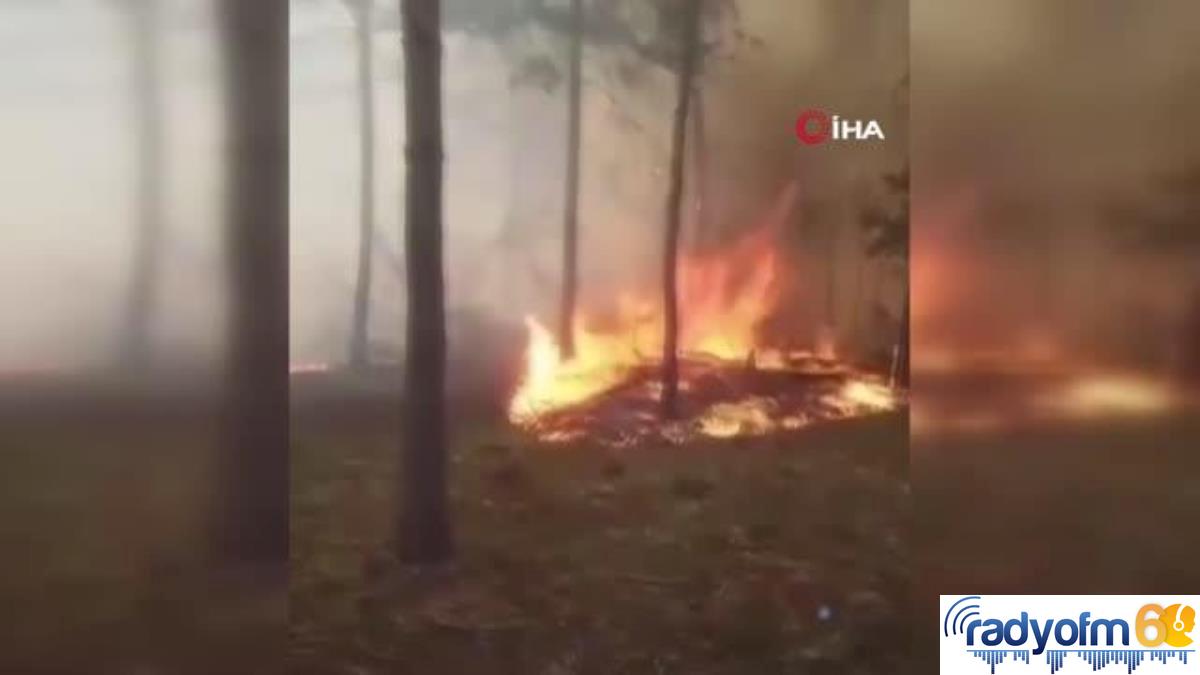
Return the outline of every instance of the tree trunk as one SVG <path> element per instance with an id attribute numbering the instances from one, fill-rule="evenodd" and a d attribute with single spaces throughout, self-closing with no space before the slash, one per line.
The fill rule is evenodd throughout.
<path id="1" fill-rule="evenodd" d="M 700 22 L 700 0 L 688 0 L 682 25 L 682 59 L 679 76 L 677 106 L 675 111 L 672 142 L 670 186 L 667 204 L 667 216 L 663 270 L 664 308 L 662 415 L 666 420 L 678 416 L 678 348 L 679 316 L 677 278 L 677 267 L 684 179 L 684 162 L 686 147 L 687 118 L 692 90 L 692 82 L 697 63 Z"/>
<path id="2" fill-rule="evenodd" d="M 703 91 L 698 81 L 694 91 L 695 100 L 691 103 L 690 114 L 692 123 L 693 161 L 692 195 L 693 211 L 693 239 L 695 247 L 702 248 L 713 239 L 713 233 L 709 231 L 709 220 L 707 210 L 709 161 Z"/>
<path id="3" fill-rule="evenodd" d="M 447 449 L 444 400 L 446 355 L 442 228 L 443 143 L 441 62 L 442 58 L 440 0 L 402 0 L 406 109 L 407 155 L 406 196 L 407 293 L 408 303 L 405 385 L 405 442 L 401 494 L 403 511 L 398 518 L 398 554 L 402 559 L 419 563 L 436 563 L 448 559 L 453 554 L 447 503 Z"/>
<path id="4" fill-rule="evenodd" d="M 227 439 L 220 477 L 225 498 L 220 507 L 216 536 L 217 555 L 226 563 L 286 565 L 289 545 L 288 381 L 288 8 L 286 0 L 221 0 L 220 9 L 226 95 L 226 253 L 229 273 L 227 369 L 224 427 Z"/>
<path id="5" fill-rule="evenodd" d="M 578 267 L 578 207 L 580 184 L 581 105 L 581 81 L 583 34 L 583 0 L 571 0 L 571 35 L 568 96 L 568 127 L 563 250 L 563 280 L 559 332 L 559 340 L 563 356 L 568 359 L 573 358 L 575 354 L 574 327 L 577 301 Z"/>
<path id="6" fill-rule="evenodd" d="M 897 351 L 897 381 L 900 386 L 907 387 L 911 384 L 911 351 L 910 296 L 906 290 Z"/>
<path id="7" fill-rule="evenodd" d="M 369 366 L 369 324 L 373 263 L 375 183 L 374 160 L 374 139 L 375 135 L 373 78 L 371 6 L 369 2 L 356 2 L 351 9 L 355 16 L 357 38 L 360 124 L 360 203 L 359 210 L 360 224 L 357 274 L 349 349 L 349 361 L 352 369 L 361 370 Z"/>
<path id="8" fill-rule="evenodd" d="M 136 226 L 131 275 L 129 282 L 123 338 L 119 349 L 121 364 L 134 367 L 144 366 L 151 361 L 151 323 L 157 300 L 163 221 L 163 134 L 162 85 L 159 67 L 158 0 L 135 0 L 129 6 L 133 36 L 134 95 L 136 123 L 137 165 Z"/>
<path id="9" fill-rule="evenodd" d="M 871 258 L 865 253 L 864 245 L 860 242 L 856 249 L 856 263 L 855 276 L 851 306 L 851 325 L 849 334 L 856 347 L 857 352 L 860 357 L 865 353 L 867 346 L 867 336 L 863 329 L 864 295 L 865 278 Z"/>
<path id="10" fill-rule="evenodd" d="M 826 276 L 823 321 L 831 345 L 835 342 L 838 293 L 837 288 L 838 282 L 839 232 L 838 224 L 836 219 L 830 219 L 826 226 L 826 243 L 825 270 Z"/>

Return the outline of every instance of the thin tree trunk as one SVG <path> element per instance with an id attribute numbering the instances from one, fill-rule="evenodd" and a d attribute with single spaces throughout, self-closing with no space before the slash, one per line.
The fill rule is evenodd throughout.
<path id="1" fill-rule="evenodd" d="M 453 553 L 447 502 L 447 449 L 444 402 L 446 355 L 442 228 L 443 153 L 441 56 L 441 0 L 402 0 L 405 77 L 407 150 L 406 203 L 407 286 L 408 304 L 405 385 L 406 420 L 402 486 L 402 511 L 398 518 L 398 555 L 404 560 L 421 563 L 436 563 L 448 559 Z"/>
<path id="2" fill-rule="evenodd" d="M 227 391 L 224 424 L 227 438 L 220 479 L 225 493 L 216 528 L 217 555 L 226 563 L 286 565 L 289 545 L 288 510 L 288 83 L 288 8 L 286 0 L 221 0 L 220 17 L 224 47 L 227 135 L 227 175 L 226 251 L 229 268 Z"/>
<path id="3" fill-rule="evenodd" d="M 694 91 L 695 100 L 691 103 L 690 114 L 692 123 L 693 161 L 692 191 L 693 213 L 693 237 L 695 246 L 702 248 L 713 239 L 713 234 L 709 230 L 709 220 L 707 210 L 709 161 L 703 91 L 698 81 Z"/>
<path id="4" fill-rule="evenodd" d="M 830 220 L 827 225 L 826 256 L 826 275 L 824 311 L 824 322 L 831 335 L 835 334 L 837 287 L 837 260 L 839 251 L 838 228 L 835 220 Z"/>
<path id="5" fill-rule="evenodd" d="M 134 70 L 137 159 L 137 218 L 131 276 L 129 282 L 123 337 L 120 347 L 121 362 L 127 366 L 143 366 L 152 360 L 150 349 L 151 322 L 156 306 L 164 215 L 163 200 L 163 134 L 162 85 L 159 67 L 158 0 L 134 0 L 129 9 L 133 26 Z"/>
<path id="6" fill-rule="evenodd" d="M 574 327 L 577 302 L 578 267 L 578 208 L 580 184 L 581 106 L 581 82 L 583 35 L 583 0 L 571 0 L 571 14 L 570 57 L 568 84 L 568 128 L 563 250 L 563 280 L 559 332 L 559 339 L 563 356 L 568 359 L 573 358 L 575 354 Z"/>
<path id="7" fill-rule="evenodd" d="M 866 274 L 869 259 L 860 243 L 857 249 L 857 258 L 853 291 L 853 296 L 851 304 L 851 325 L 849 334 L 856 347 L 860 357 L 866 344 L 865 336 L 863 332 L 863 315 L 864 278 Z"/>
<path id="8" fill-rule="evenodd" d="M 906 290 L 904 298 L 903 311 L 897 350 L 897 381 L 900 386 L 909 387 L 911 380 L 911 350 L 910 295 Z"/>
<path id="9" fill-rule="evenodd" d="M 697 63 L 700 21 L 700 0 L 688 0 L 682 28 L 682 58 L 678 86 L 678 96 L 673 129 L 670 186 L 667 205 L 667 217 L 663 268 L 664 310 L 662 416 L 668 420 L 678 415 L 678 348 L 679 316 L 677 278 L 677 267 L 681 220 L 688 113 L 692 91 L 692 82 Z"/>
<path id="10" fill-rule="evenodd" d="M 360 223 L 357 275 L 349 350 L 349 360 L 352 368 L 362 370 L 369 366 L 369 325 L 373 262 L 375 181 L 374 160 L 374 107 L 371 6 L 368 1 L 357 2 L 351 10 L 355 15 L 357 37 L 360 123 L 360 205 L 359 209 Z"/>

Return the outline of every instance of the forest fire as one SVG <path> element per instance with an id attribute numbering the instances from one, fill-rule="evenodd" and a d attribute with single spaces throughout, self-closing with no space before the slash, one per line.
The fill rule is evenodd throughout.
<path id="1" fill-rule="evenodd" d="M 775 227 L 760 227 L 717 255 L 687 255 L 680 262 L 680 297 L 682 305 L 680 387 L 682 401 L 679 419 L 661 425 L 658 411 L 663 320 L 648 296 L 626 296 L 619 299 L 614 316 L 604 321 L 585 313 L 575 321 L 575 358 L 564 358 L 555 336 L 533 316 L 526 319 L 529 334 L 524 375 L 509 405 L 509 419 L 545 440 L 564 441 L 587 437 L 601 442 L 627 444 L 655 436 L 678 442 L 697 435 L 720 438 L 766 434 L 781 429 L 796 429 L 818 420 L 849 417 L 898 407 L 903 396 L 880 378 L 858 371 L 826 353 L 779 348 L 761 343 L 758 328 L 775 311 L 787 274 L 774 242 Z M 782 195 L 769 217 L 768 226 L 789 210 L 796 195 L 791 188 Z"/>
<path id="2" fill-rule="evenodd" d="M 654 304 L 642 297 L 626 296 L 620 299 L 614 318 L 601 322 L 584 315 L 577 319 L 575 329 L 576 352 L 573 359 L 565 359 L 555 338 L 536 318 L 526 317 L 529 338 L 525 376 L 509 410 L 516 421 L 578 404 L 627 380 L 632 370 L 651 363 L 661 350 L 662 318 L 653 310 Z M 681 332 L 682 352 L 687 356 L 711 361 L 744 364 L 753 359 L 755 368 L 774 369 L 787 368 L 786 356 L 777 350 L 764 350 L 756 345 L 756 326 L 772 311 L 777 297 L 778 265 L 776 254 L 762 232 L 739 243 L 729 258 L 689 258 L 681 264 L 681 302 L 686 313 Z M 736 279 L 734 269 L 744 264 L 750 272 L 744 279 Z M 736 292 L 726 291 L 736 284 Z"/>
<path id="3" fill-rule="evenodd" d="M 660 417 L 660 359 L 652 352 L 638 349 L 642 336 L 656 337 L 650 330 L 622 332 L 579 332 L 576 359 L 562 360 L 554 338 L 538 321 L 529 319 L 530 339 L 525 376 L 510 403 L 509 416 L 512 423 L 547 441 L 571 441 L 585 438 L 602 444 L 627 445 L 657 438 L 679 443 L 698 436 L 721 438 L 763 435 L 781 430 L 795 430 L 821 420 L 845 418 L 894 409 L 903 404 L 906 396 L 875 375 L 860 372 L 843 363 L 819 357 L 807 351 L 758 350 L 751 344 L 741 358 L 729 358 L 696 350 L 685 351 L 680 364 L 680 416 L 664 425 Z"/>

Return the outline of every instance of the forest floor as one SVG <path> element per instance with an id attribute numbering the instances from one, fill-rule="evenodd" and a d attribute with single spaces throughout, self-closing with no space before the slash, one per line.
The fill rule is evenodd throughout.
<path id="1" fill-rule="evenodd" d="M 322 674 L 504 675 L 853 673 L 892 674 L 937 672 L 933 626 L 938 593 L 1176 593 L 1200 583 L 1200 541 L 1193 535 L 1200 506 L 1200 418 L 1191 410 L 1168 416 L 1101 420 L 988 434 L 916 439 L 910 459 L 903 413 L 832 422 L 766 438 L 618 450 L 582 445 L 549 446 L 534 442 L 500 423 L 455 423 L 451 485 L 458 552 L 454 565 L 422 574 L 389 561 L 399 427 L 395 397 L 372 390 L 359 397 L 294 402 L 292 462 L 292 560 L 290 605 L 254 590 L 262 578 L 206 578 L 196 572 L 204 505 L 212 501 L 210 418 L 190 412 L 105 413 L 104 420 L 64 419 L 58 402 L 5 419 L 0 471 L 0 673 L 237 673 L 242 648 L 270 654 L 290 618 L 289 673 Z M 248 627 L 268 628 L 247 641 Z M 912 643 L 922 660 L 908 660 Z"/>
<path id="2" fill-rule="evenodd" d="M 617 450 L 585 445 L 543 445 L 505 428 L 458 429 L 452 453 L 452 502 L 458 553 L 454 562 L 440 570 L 416 571 L 389 561 L 398 444 L 394 432 L 355 435 L 299 424 L 293 435 L 291 673 L 520 674 L 518 675 L 908 673 L 909 499 L 906 422 L 900 413 L 833 423 L 766 438 Z"/>
<path id="3" fill-rule="evenodd" d="M 919 625 L 936 625 L 938 594 L 1179 594 L 1200 586 L 1200 539 L 1195 535 L 1200 506 L 1200 414 L 1183 409 L 1159 415 L 1097 417 L 990 432 L 913 438 L 911 475 L 914 487 L 914 620 Z M 934 631 L 917 631 L 916 654 L 934 670 L 936 639 Z"/>
<path id="4" fill-rule="evenodd" d="M 1200 540 L 1195 534 L 1200 507 L 1200 417 L 1190 410 L 1178 414 L 1126 419 L 1092 420 L 1084 424 L 1045 425 L 984 435 L 915 440 L 912 467 L 915 495 L 915 548 L 919 553 L 918 565 L 927 589 L 948 593 L 1051 593 L 1062 594 L 1175 592 L 1200 584 Z"/>
<path id="5" fill-rule="evenodd" d="M 212 416 L 193 400 L 147 405 L 142 395 L 121 397 L 107 384 L 90 389 L 72 380 L 52 387 L 51 394 L 32 396 L 26 387 L 18 414 L 12 405 L 0 406 L 0 552 L 0 673 L 69 675 L 195 674 L 261 672 L 241 665 L 277 661 L 286 635 L 286 569 L 281 565 L 264 568 L 215 571 L 205 555 L 205 514 L 214 503 Z"/>

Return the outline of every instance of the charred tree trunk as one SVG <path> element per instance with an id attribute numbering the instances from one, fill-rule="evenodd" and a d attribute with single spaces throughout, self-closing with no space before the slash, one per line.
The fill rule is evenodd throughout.
<path id="1" fill-rule="evenodd" d="M 349 349 L 349 361 L 352 369 L 361 370 L 369 366 L 369 326 L 373 263 L 375 181 L 374 160 L 374 138 L 375 134 L 373 76 L 371 4 L 368 0 L 351 0 L 351 8 L 356 24 L 359 91 L 360 135 L 360 196 L 359 215 L 360 221 L 357 271 Z"/>
<path id="2" fill-rule="evenodd" d="M 910 346 L 911 339 L 910 308 L 910 294 L 905 292 L 904 303 L 897 349 L 897 384 L 904 387 L 908 387 L 911 381 Z"/>
<path id="3" fill-rule="evenodd" d="M 577 300 L 578 270 L 578 209 L 580 181 L 581 120 L 583 24 L 583 0 L 571 0 L 570 60 L 568 82 L 568 127 L 563 250 L 563 280 L 559 332 L 559 340 L 563 356 L 569 359 L 575 356 L 574 328 Z"/>
<path id="4" fill-rule="evenodd" d="M 143 366 L 152 360 L 150 333 L 156 304 L 164 219 L 163 160 L 163 132 L 162 85 L 159 67 L 158 0 L 133 0 L 129 5 L 133 37 L 137 164 L 136 224 L 133 259 L 123 326 L 124 333 L 119 350 L 122 364 L 128 366 Z"/>
<path id="5" fill-rule="evenodd" d="M 691 105 L 690 113 L 692 125 L 693 161 L 693 183 L 692 188 L 694 245 L 701 248 L 713 239 L 713 233 L 709 232 L 709 220 L 707 209 L 709 161 L 703 91 L 698 81 L 694 93 L 695 98 Z"/>
<path id="6" fill-rule="evenodd" d="M 826 352 L 820 355 L 831 359 L 837 355 L 837 301 L 838 295 L 837 291 L 838 261 L 839 247 L 838 243 L 839 231 L 836 219 L 831 219 L 826 223 L 825 260 L 825 292 L 822 325 L 821 330 L 820 351 Z"/>
<path id="7" fill-rule="evenodd" d="M 855 247 L 856 262 L 853 292 L 851 303 L 851 324 L 849 333 L 859 355 L 861 356 L 866 345 L 862 328 L 863 298 L 864 279 L 869 261 L 865 251 L 865 245 L 860 241 Z"/>
<path id="8" fill-rule="evenodd" d="M 688 113 L 692 91 L 692 81 L 697 64 L 700 23 L 700 0 L 688 0 L 682 25 L 682 60 L 680 65 L 677 106 L 675 110 L 672 143 L 670 186 L 667 204 L 663 271 L 664 307 L 662 416 L 668 420 L 678 415 L 678 348 L 679 316 L 677 278 L 677 267 L 681 220 Z"/>
<path id="9" fill-rule="evenodd" d="M 439 0 L 402 0 L 405 77 L 407 152 L 406 201 L 407 288 L 408 302 L 405 385 L 405 438 L 401 500 L 403 512 L 398 516 L 398 552 L 401 559 L 421 563 L 436 563 L 448 559 L 453 554 L 447 502 L 447 445 L 445 425 L 445 380 L 446 352 L 442 228 L 443 163 L 441 6 Z"/>
<path id="10" fill-rule="evenodd" d="M 227 389 L 224 425 L 227 439 L 220 478 L 225 497 L 220 507 L 216 536 L 217 555 L 226 563 L 286 565 L 288 554 L 288 166 L 288 8 L 286 0 L 221 0 L 219 7 L 224 56 L 227 151 L 226 255 L 229 269 Z"/>

